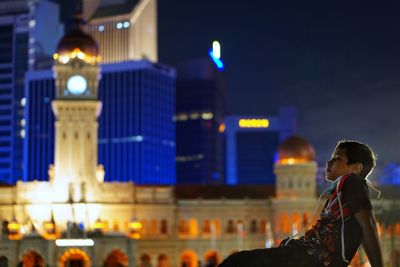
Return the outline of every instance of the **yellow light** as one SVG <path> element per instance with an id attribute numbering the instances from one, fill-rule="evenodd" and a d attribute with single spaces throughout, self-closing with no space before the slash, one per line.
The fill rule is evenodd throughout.
<path id="1" fill-rule="evenodd" d="M 63 63 L 64 64 L 68 63 L 70 59 L 69 55 L 60 55 L 58 58 L 59 62 Z"/>
<path id="2" fill-rule="evenodd" d="M 129 223 L 128 226 L 130 230 L 138 231 L 139 230 L 143 227 L 142 226 L 141 222 L 137 221 L 133 221 Z"/>
<path id="3" fill-rule="evenodd" d="M 134 219 L 134 220 L 128 223 L 128 236 L 133 239 L 140 239 L 141 237 L 140 231 L 142 228 L 142 224 L 141 222 Z"/>
<path id="4" fill-rule="evenodd" d="M 13 234 L 18 233 L 19 233 L 20 229 L 20 224 L 18 222 L 14 221 L 13 221 L 11 222 L 7 225 L 7 227 L 8 231 Z"/>
<path id="5" fill-rule="evenodd" d="M 83 52 L 79 51 L 77 54 L 77 56 L 78 58 L 83 60 L 85 58 L 85 54 Z"/>
<path id="6" fill-rule="evenodd" d="M 53 55 L 53 59 L 56 60 L 60 57 L 59 56 L 58 53 L 54 53 Z"/>
<path id="7" fill-rule="evenodd" d="M 102 231 L 106 229 L 106 222 L 102 221 L 99 219 L 94 223 L 93 228 L 94 230 L 98 230 Z"/>
<path id="8" fill-rule="evenodd" d="M 217 41 L 213 41 L 212 48 L 213 46 L 212 52 L 215 58 L 220 59 L 221 55 L 221 47 L 219 42 Z"/>
<path id="9" fill-rule="evenodd" d="M 269 126 L 269 120 L 267 119 L 240 119 L 239 122 L 239 127 L 242 128 L 268 128 Z"/>
<path id="10" fill-rule="evenodd" d="M 201 114 L 202 118 L 202 119 L 207 120 L 211 120 L 213 117 L 213 113 L 207 112 Z"/>

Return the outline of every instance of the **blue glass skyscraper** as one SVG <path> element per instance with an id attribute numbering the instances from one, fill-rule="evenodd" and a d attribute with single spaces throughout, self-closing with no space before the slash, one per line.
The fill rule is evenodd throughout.
<path id="1" fill-rule="evenodd" d="M 23 140 L 26 134 L 24 127 L 26 123 L 24 112 L 24 106 L 26 101 L 24 91 L 24 80 L 25 72 L 29 69 L 35 69 L 47 64 L 46 63 L 53 52 L 56 44 L 63 31 L 61 26 L 58 22 L 58 5 L 50 1 L 41 0 L 39 1 L 2 1 L 0 8 L 0 182 L 9 183 L 13 183 L 22 178 L 23 168 Z M 45 24 L 53 26 L 51 28 L 43 27 Z"/>
<path id="2" fill-rule="evenodd" d="M 173 118 L 175 111 L 175 73 L 173 69 L 160 64 L 154 64 L 147 61 L 132 61 L 128 62 L 102 65 L 102 77 L 99 88 L 99 99 L 104 104 L 99 119 L 99 138 L 98 155 L 99 163 L 105 166 L 105 181 L 118 181 L 123 182 L 132 181 L 138 184 L 172 184 L 176 183 L 175 166 L 175 129 Z M 47 180 L 47 170 L 49 165 L 53 163 L 54 153 L 54 119 L 51 109 L 51 102 L 54 97 L 54 83 L 52 72 L 48 70 L 28 73 L 26 82 L 27 98 L 26 112 L 27 118 L 24 160 L 26 168 L 24 174 L 24 180 Z"/>

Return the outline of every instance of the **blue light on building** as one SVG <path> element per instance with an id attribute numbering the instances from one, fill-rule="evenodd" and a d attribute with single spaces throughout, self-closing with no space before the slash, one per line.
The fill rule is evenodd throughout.
<path id="1" fill-rule="evenodd" d="M 99 98 L 103 105 L 102 111 L 99 118 L 99 133 L 98 156 L 99 164 L 104 165 L 105 173 L 105 181 L 116 181 L 125 182 L 132 181 L 138 184 L 175 184 L 176 180 L 175 167 L 175 125 L 173 121 L 173 116 L 175 112 L 175 73 L 171 68 L 158 64 L 154 64 L 147 61 L 136 61 L 102 65 L 102 77 L 99 87 Z M 24 161 L 27 168 L 24 174 L 24 180 L 48 180 L 47 170 L 49 165 L 53 163 L 54 145 L 54 118 L 50 106 L 54 96 L 54 83 L 51 70 L 43 72 L 33 72 L 28 74 L 27 79 L 28 102 L 26 110 L 28 116 L 26 145 Z M 31 153 L 36 153 L 34 157 Z M 48 99 L 47 103 L 44 99 Z"/>
<path id="2" fill-rule="evenodd" d="M 63 32 L 63 28 L 59 22 L 59 11 L 58 4 L 51 1 L 41 0 L 33 2 L 23 1 L 9 1 L 2 8 L 0 16 L 0 42 L 1 46 L 0 53 L 0 182 L 12 184 L 23 178 L 23 149 L 24 139 L 26 135 L 26 118 L 24 112 L 24 106 L 26 102 L 25 91 L 25 72 L 29 69 L 37 69 L 48 63 L 52 53 L 55 49 L 58 40 Z M 53 26 L 44 30 L 44 25 L 53 25 Z"/>
<path id="3" fill-rule="evenodd" d="M 209 53 L 210 57 L 216 65 L 219 70 L 222 71 L 224 69 L 224 65 L 221 59 L 220 58 L 216 58 L 214 55 L 213 49 L 212 51 L 210 48 Z"/>

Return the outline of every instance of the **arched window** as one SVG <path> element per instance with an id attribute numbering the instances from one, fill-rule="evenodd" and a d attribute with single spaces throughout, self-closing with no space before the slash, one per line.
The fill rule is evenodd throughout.
<path id="1" fill-rule="evenodd" d="M 291 231 L 290 219 L 288 214 L 284 214 L 282 217 L 282 229 L 281 229 L 283 233 L 289 234 Z"/>
<path id="2" fill-rule="evenodd" d="M 260 225 L 259 232 L 264 234 L 265 232 L 266 234 L 267 221 L 263 219 L 260 221 Z"/>
<path id="3" fill-rule="evenodd" d="M 230 219 L 229 221 L 228 219 L 226 231 L 228 233 L 235 233 L 235 226 L 233 220 Z"/>
<path id="4" fill-rule="evenodd" d="M 152 266 L 151 263 L 151 259 L 149 255 L 147 254 L 142 254 L 140 258 L 140 262 L 139 267 L 148 267 Z"/>
<path id="5" fill-rule="evenodd" d="M 8 267 L 8 258 L 4 256 L 1 256 L 0 259 L 0 267 Z"/>
<path id="6" fill-rule="evenodd" d="M 158 233 L 158 225 L 157 220 L 152 220 L 151 223 L 151 235 L 157 235 Z"/>
<path id="7" fill-rule="evenodd" d="M 168 229 L 167 220 L 163 219 L 162 221 L 161 219 L 161 223 L 160 230 L 161 234 L 166 234 L 168 233 Z"/>
<path id="8" fill-rule="evenodd" d="M 178 266 L 193 267 L 198 267 L 198 257 L 196 253 L 194 251 L 190 250 L 186 250 L 181 253 L 180 261 L 180 265 Z"/>
<path id="9" fill-rule="evenodd" d="M 250 233 L 257 233 L 258 229 L 257 224 L 257 220 L 253 219 L 252 221 L 251 219 L 250 228 Z"/>
<path id="10" fill-rule="evenodd" d="M 206 219 L 205 221 L 204 219 L 203 228 L 203 233 L 206 234 L 210 234 L 211 228 L 210 220 Z"/>
<path id="11" fill-rule="evenodd" d="M 199 236 L 198 235 L 199 228 L 198 227 L 198 223 L 196 219 L 193 218 L 189 220 L 189 232 L 190 236 L 195 237 Z"/>
<path id="12" fill-rule="evenodd" d="M 165 254 L 160 254 L 158 257 L 157 267 L 169 267 L 169 263 L 168 258 Z"/>
<path id="13" fill-rule="evenodd" d="M 185 235 L 188 234 L 188 226 L 186 220 L 182 219 L 179 220 L 178 228 L 179 234 Z"/>
<path id="14" fill-rule="evenodd" d="M 109 253 L 104 262 L 103 267 L 127 267 L 128 265 L 128 258 L 126 254 L 119 250 L 114 250 Z"/>
<path id="15" fill-rule="evenodd" d="M 42 267 L 45 267 L 43 257 L 36 252 L 34 251 L 30 251 L 28 252 L 22 256 L 22 266 Z"/>

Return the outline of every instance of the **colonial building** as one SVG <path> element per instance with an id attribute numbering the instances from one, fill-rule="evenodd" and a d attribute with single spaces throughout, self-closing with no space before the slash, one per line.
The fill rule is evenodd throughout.
<path id="1" fill-rule="evenodd" d="M 278 244 L 284 237 L 299 232 L 313 222 L 313 211 L 318 205 L 315 180 L 317 168 L 314 150 L 306 140 L 298 137 L 290 137 L 279 146 L 279 158 L 274 165 L 277 184 L 265 186 L 136 186 L 132 183 L 104 182 L 105 169 L 97 163 L 98 119 L 103 105 L 98 99 L 98 85 L 100 77 L 99 58 L 97 45 L 91 37 L 82 32 L 77 22 L 74 29 L 60 41 L 53 68 L 56 81 L 56 96 L 52 106 L 56 121 L 54 126 L 56 135 L 54 166 L 49 166 L 49 182 L 19 182 L 14 186 L 0 187 L 0 212 L 3 223 L 0 244 L 0 266 L 43 266 L 55 267 L 124 266 L 159 267 L 174 266 L 185 267 L 213 266 L 232 253 L 239 250 L 268 247 Z M 395 264 L 400 258 L 395 252 L 399 246 L 395 234 L 400 228 L 396 228 L 395 208 L 398 200 L 383 200 L 375 204 L 389 227 L 381 229 L 386 260 Z M 360 262 L 366 261 L 362 253 L 355 258 Z"/>

